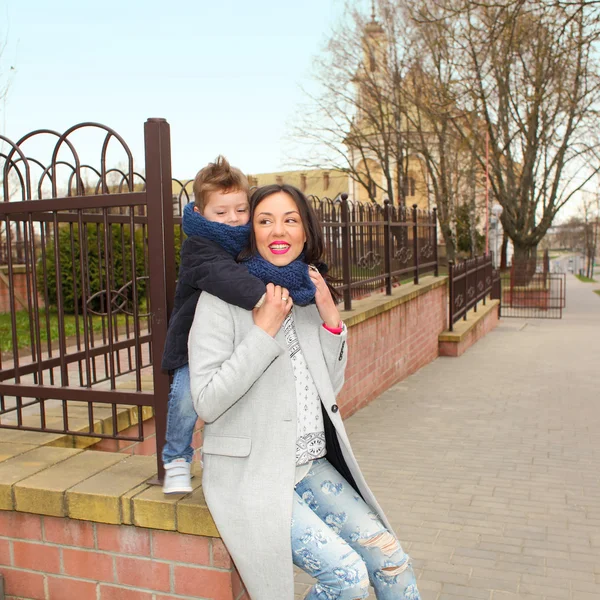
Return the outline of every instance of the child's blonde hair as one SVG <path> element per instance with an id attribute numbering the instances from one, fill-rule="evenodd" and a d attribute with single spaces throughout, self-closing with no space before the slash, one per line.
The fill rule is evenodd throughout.
<path id="1" fill-rule="evenodd" d="M 244 191 L 248 196 L 249 190 L 249 183 L 247 178 L 240 169 L 231 166 L 225 157 L 219 155 L 215 161 L 202 168 L 196 175 L 193 186 L 193 191 L 196 205 L 202 214 L 203 213 L 206 201 L 207 194 L 213 191 L 231 192 L 238 191 Z"/>

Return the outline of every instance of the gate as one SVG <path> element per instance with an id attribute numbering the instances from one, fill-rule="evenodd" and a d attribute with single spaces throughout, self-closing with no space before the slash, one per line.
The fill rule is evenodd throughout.
<path id="1" fill-rule="evenodd" d="M 558 319 L 562 319 L 562 312 L 566 305 L 566 273 L 550 272 L 547 251 L 540 270 L 536 270 L 536 262 L 526 262 L 512 265 L 509 271 L 502 273 L 500 278 L 501 286 L 501 313 L 503 317 Z"/>
<path id="2" fill-rule="evenodd" d="M 112 129 L 96 123 L 78 124 L 62 134 L 48 130 L 37 130 L 14 142 L 0 135 L 0 159 L 3 201 L 0 205 L 1 248 L 6 264 L 7 281 L 14 282 L 18 273 L 24 282 L 22 292 L 9 285 L 10 318 L 4 335 L 10 339 L 0 356 L 0 428 L 133 441 L 144 440 L 144 419 L 155 414 L 158 476 L 162 479 L 160 451 L 164 443 L 169 377 L 159 369 L 175 287 L 174 226 L 169 124 L 163 119 L 149 119 L 145 124 L 145 177 L 135 170 L 132 153 L 123 139 Z M 97 162 L 90 164 L 81 160 L 75 142 L 82 134 L 100 135 Z M 125 157 L 125 168 L 107 168 L 108 152 L 116 149 Z M 29 153 L 43 142 L 51 141 L 50 159 L 46 162 Z M 121 433 L 135 425 L 135 435 Z"/>

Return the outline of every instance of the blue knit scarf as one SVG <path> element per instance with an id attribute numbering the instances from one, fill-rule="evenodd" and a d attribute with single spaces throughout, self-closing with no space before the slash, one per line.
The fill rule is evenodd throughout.
<path id="1" fill-rule="evenodd" d="M 249 273 L 262 280 L 265 284 L 270 283 L 287 288 L 295 304 L 302 306 L 308 305 L 314 301 L 316 289 L 309 275 L 308 265 L 303 260 L 304 256 L 300 255 L 296 260 L 284 267 L 276 267 L 257 254 L 242 263 L 248 268 Z M 182 221 L 185 234 L 189 236 L 199 236 L 210 240 L 218 244 L 236 259 L 242 250 L 248 247 L 251 227 L 250 222 L 246 225 L 233 227 L 226 224 L 209 221 L 199 213 L 194 211 L 194 203 L 190 202 L 184 208 Z"/>
<path id="2" fill-rule="evenodd" d="M 204 216 L 199 213 L 194 211 L 194 203 L 192 201 L 184 207 L 182 220 L 183 230 L 187 236 L 199 236 L 210 240 L 218 244 L 236 259 L 242 250 L 248 246 L 250 234 L 250 224 L 238 226 L 232 226 L 222 223 L 214 222 L 207 220 Z"/>
<path id="3" fill-rule="evenodd" d="M 295 305 L 305 306 L 313 302 L 315 297 L 316 289 L 309 275 L 308 265 L 303 260 L 304 256 L 302 253 L 298 258 L 288 265 L 281 267 L 273 265 L 260 256 L 254 255 L 244 262 L 251 274 L 262 280 L 265 284 L 270 283 L 284 287 L 288 289 Z"/>

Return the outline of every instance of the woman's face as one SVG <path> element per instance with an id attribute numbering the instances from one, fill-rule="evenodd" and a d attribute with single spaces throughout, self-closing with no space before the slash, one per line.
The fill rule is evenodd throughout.
<path id="1" fill-rule="evenodd" d="M 302 253 L 306 240 L 306 236 L 301 216 L 295 203 L 291 196 L 284 192 L 276 192 L 263 199 L 256 207 L 253 218 L 253 228 L 257 249 L 261 257 L 276 266 L 286 266 L 296 259 Z"/>

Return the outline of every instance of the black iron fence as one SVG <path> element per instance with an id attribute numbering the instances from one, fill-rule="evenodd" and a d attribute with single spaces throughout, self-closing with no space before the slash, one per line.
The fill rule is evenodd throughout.
<path id="1" fill-rule="evenodd" d="M 513 263 L 509 269 L 501 275 L 500 281 L 501 287 L 501 308 L 503 316 L 507 317 L 526 318 L 562 319 L 562 312 L 566 305 L 566 274 L 559 272 L 551 272 L 548 250 L 546 250 L 541 261 L 534 258 Z"/>
<path id="2" fill-rule="evenodd" d="M 145 125 L 145 179 L 134 168 L 132 154 L 123 139 L 113 130 L 95 123 L 78 124 L 63 134 L 46 130 L 35 131 L 14 142 L 0 136 L 4 150 L 0 154 L 3 200 L 0 204 L 0 221 L 3 225 L 7 279 L 14 282 L 16 259 L 26 278 L 26 306 L 17 306 L 14 286 L 9 287 L 8 341 L 0 354 L 0 427 L 5 428 L 134 441 L 144 440 L 144 407 L 150 407 L 156 417 L 156 442 L 159 450 L 164 443 L 169 377 L 159 367 L 175 285 L 173 217 L 169 125 L 162 119 L 149 119 Z M 98 166 L 83 163 L 72 140 L 83 130 L 101 131 Z M 55 139 L 51 156 L 45 162 L 32 154 L 40 137 Z M 116 146 L 126 158 L 126 170 L 107 169 L 107 151 Z M 135 434 L 121 432 L 132 426 L 136 427 Z M 162 476 L 162 464 L 158 461 L 158 473 Z"/>
<path id="3" fill-rule="evenodd" d="M 177 250 L 182 240 L 181 215 L 191 196 L 191 182 L 172 181 L 169 125 L 162 119 L 149 119 L 145 125 L 145 176 L 135 169 L 132 155 L 125 141 L 112 129 L 93 123 L 78 124 L 63 134 L 46 130 L 35 131 L 14 142 L 0 136 L 0 166 L 2 197 L 0 204 L 0 257 L 7 282 L 25 281 L 22 293 L 14 284 L 7 285 L 9 311 L 6 316 L 0 351 L 0 428 L 130 441 L 144 440 L 144 419 L 155 415 L 158 475 L 162 477 L 160 450 L 164 444 L 169 377 L 160 367 L 168 320 L 174 297 Z M 423 273 L 438 273 L 436 213 L 419 209 L 350 202 L 345 194 L 337 200 L 311 198 L 323 225 L 327 249 L 326 260 L 348 310 L 354 300 L 382 288 L 390 295 L 395 284 L 408 281 L 417 283 Z M 78 154 L 73 138 L 88 130 L 102 132 L 96 164 L 83 163 Z M 126 157 L 125 169 L 107 169 L 107 151 L 116 145 Z M 54 139 L 52 154 L 45 161 L 33 154 L 39 137 Z"/>
<path id="4" fill-rule="evenodd" d="M 498 291 L 499 277 L 493 268 L 492 256 L 489 254 L 457 263 L 449 260 L 449 330 L 453 331 L 453 325 L 462 318 L 466 320 L 468 311 L 472 309 L 476 312 L 478 303 L 486 304 L 487 296 L 497 297 Z"/>
<path id="5" fill-rule="evenodd" d="M 425 211 L 414 205 L 410 208 L 394 206 L 387 201 L 383 206 L 373 203 L 350 202 L 346 193 L 337 200 L 310 198 L 322 223 L 326 245 L 326 260 L 330 269 L 330 275 L 339 282 L 335 285 L 343 296 L 344 310 L 351 310 L 352 300 L 366 296 L 374 291 L 384 290 L 391 295 L 393 286 L 404 281 L 412 281 L 418 285 L 421 274 L 428 273 L 438 274 L 437 231 L 436 209 Z"/>

